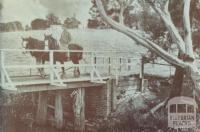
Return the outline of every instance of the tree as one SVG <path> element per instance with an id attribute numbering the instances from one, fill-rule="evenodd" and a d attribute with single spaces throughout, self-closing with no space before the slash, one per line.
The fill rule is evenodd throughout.
<path id="1" fill-rule="evenodd" d="M 198 83 L 199 77 L 200 77 L 200 73 L 197 67 L 196 61 L 194 57 L 194 54 L 192 40 L 191 26 L 190 17 L 190 12 L 191 0 L 183 0 L 183 10 L 182 17 L 183 23 L 184 35 L 181 34 L 175 25 L 175 24 L 172 19 L 171 15 L 169 11 L 169 0 L 162 0 L 158 1 L 152 0 L 146 0 L 151 6 L 154 11 L 159 15 L 171 37 L 174 43 L 176 44 L 179 51 L 179 54 L 175 56 L 170 54 L 161 47 L 154 42 L 148 39 L 147 39 L 138 33 L 138 32 L 127 27 L 122 24 L 116 22 L 109 18 L 105 11 L 103 6 L 101 0 L 96 0 L 97 6 L 101 16 L 104 20 L 112 26 L 112 28 L 126 35 L 139 44 L 143 46 L 151 51 L 155 53 L 164 60 L 169 63 L 176 67 L 176 72 L 174 80 L 176 80 L 178 76 L 176 76 L 177 75 L 181 75 L 181 76 L 182 78 L 185 74 L 192 83 L 193 81 L 194 87 L 195 95 L 199 101 L 200 93 L 200 87 Z M 177 95 L 181 94 L 179 90 L 178 93 L 175 95 Z"/>
<path id="2" fill-rule="evenodd" d="M 50 25 L 48 21 L 43 19 L 37 18 L 38 19 L 33 19 L 35 20 L 31 21 L 31 27 L 33 30 L 37 30 L 46 29 L 50 27 Z"/>
<path id="3" fill-rule="evenodd" d="M 131 10 L 133 9 L 131 4 L 132 4 L 134 0 L 102 0 L 103 5 L 106 12 L 108 16 L 109 16 L 114 20 L 120 22 L 121 24 L 125 24 L 130 27 L 131 27 L 131 25 L 128 20 L 132 19 L 131 15 L 129 15 Z M 93 27 L 98 26 L 103 26 L 108 27 L 107 24 L 101 18 L 97 8 L 96 4 L 97 3 L 93 0 L 91 1 L 93 5 L 90 9 L 89 14 L 91 15 L 91 19 L 88 20 L 88 28 L 91 24 Z"/>
<path id="4" fill-rule="evenodd" d="M 97 8 L 95 0 L 91 0 L 92 6 L 89 10 L 89 13 L 91 17 L 91 19 L 88 19 L 88 25 L 87 23 L 88 27 L 89 28 L 104 28 L 108 26 L 106 25 L 105 25 L 103 20 L 101 18 Z M 107 11 L 108 0 L 102 0 L 102 2 L 106 11 Z"/>
<path id="5" fill-rule="evenodd" d="M 134 0 L 115 0 L 118 2 L 119 6 L 119 22 L 122 24 L 124 24 L 124 13 L 127 8 L 132 4 Z"/>
<path id="6" fill-rule="evenodd" d="M 52 13 L 51 13 L 47 15 L 46 18 L 50 25 L 57 25 L 61 24 L 61 23 L 58 17 L 56 16 Z"/>
<path id="7" fill-rule="evenodd" d="M 81 23 L 75 16 L 71 18 L 66 18 L 64 22 L 63 26 L 67 28 L 78 28 Z"/>

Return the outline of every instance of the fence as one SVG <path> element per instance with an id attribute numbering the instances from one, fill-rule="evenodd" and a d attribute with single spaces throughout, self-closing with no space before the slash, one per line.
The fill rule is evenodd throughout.
<path id="1" fill-rule="evenodd" d="M 61 50 L 32 50 L 10 49 L 0 49 L 0 53 L 1 83 L 1 87 L 5 89 L 13 90 L 17 90 L 17 86 L 26 85 L 33 85 L 44 84 L 57 85 L 66 86 L 66 82 L 72 82 L 89 81 L 97 83 L 104 83 L 104 79 L 107 79 L 113 77 L 117 80 L 119 76 L 124 76 L 131 75 L 135 69 L 140 67 L 140 57 L 132 57 L 127 55 L 127 52 L 117 51 L 91 51 Z M 83 58 L 79 64 L 74 64 L 67 62 L 63 64 L 58 63 L 54 64 L 54 58 L 55 52 L 65 52 L 69 57 L 69 53 L 78 52 L 83 52 Z M 36 64 L 30 54 L 22 54 L 26 52 L 43 52 L 48 53 L 49 57 L 48 63 L 42 64 Z M 81 70 L 81 76 L 79 77 L 68 76 L 67 78 L 60 76 L 59 70 L 63 67 L 66 69 L 70 69 L 74 67 L 79 67 Z M 44 78 L 39 77 L 36 71 L 40 68 L 44 68 L 47 76 Z M 34 70 L 35 76 L 33 73 Z M 67 75 L 70 73 L 66 73 Z"/>

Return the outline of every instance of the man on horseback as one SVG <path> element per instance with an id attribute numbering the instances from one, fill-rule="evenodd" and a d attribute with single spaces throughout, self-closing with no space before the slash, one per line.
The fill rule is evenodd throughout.
<path id="1" fill-rule="evenodd" d="M 47 35 L 51 35 L 57 42 L 57 46 L 59 46 L 59 49 L 63 50 L 67 50 L 68 48 L 68 46 L 72 39 L 71 36 L 71 34 L 66 30 L 67 29 L 59 25 L 51 25 L 51 27 L 44 33 Z"/>

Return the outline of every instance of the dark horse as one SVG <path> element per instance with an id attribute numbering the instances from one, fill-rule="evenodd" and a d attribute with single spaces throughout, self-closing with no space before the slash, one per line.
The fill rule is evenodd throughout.
<path id="1" fill-rule="evenodd" d="M 31 37 L 27 37 L 29 38 L 22 38 L 22 45 L 25 49 L 34 50 L 44 50 L 45 48 L 45 42 Z M 40 63 L 44 64 L 46 60 L 47 61 L 51 60 L 49 58 L 49 52 L 47 51 L 30 51 L 30 54 L 34 57 L 35 57 L 37 65 L 38 64 L 42 64 Z M 64 62 L 70 60 L 70 58 L 65 54 L 67 53 L 59 52 L 54 52 L 53 57 L 54 63 L 55 65 L 56 61 L 61 62 L 59 63 L 64 64 Z M 39 71 L 42 77 L 46 76 L 44 74 L 43 68 L 39 68 Z M 65 70 L 63 66 L 62 69 L 63 75 L 65 72 Z M 51 49 L 50 45 L 48 45 L 48 48 Z M 23 44 L 26 43 L 25 45 Z"/>
<path id="2" fill-rule="evenodd" d="M 69 52 L 71 51 L 68 52 L 70 53 L 66 52 L 60 52 L 63 53 L 67 56 L 68 60 L 65 61 L 72 61 L 74 65 L 75 64 L 79 64 L 79 62 L 82 58 L 82 54 L 84 53 L 82 53 L 83 49 L 80 45 L 76 44 L 69 44 L 68 47 L 68 49 L 73 51 Z M 53 38 L 52 35 L 44 35 L 44 41 L 48 41 L 48 45 L 50 50 L 53 49 L 60 49 L 59 46 L 59 45 L 56 39 Z M 78 67 L 75 67 L 74 72 L 75 77 L 79 76 L 80 75 L 80 71 Z"/>

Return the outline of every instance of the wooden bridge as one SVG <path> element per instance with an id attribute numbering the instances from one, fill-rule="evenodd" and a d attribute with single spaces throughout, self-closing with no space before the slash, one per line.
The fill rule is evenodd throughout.
<path id="1" fill-rule="evenodd" d="M 0 58 L 1 80 L 0 84 L 2 89 L 3 89 L 21 92 L 28 92 L 49 90 L 64 89 L 68 89 L 82 87 L 89 87 L 95 85 L 101 85 L 106 80 L 114 78 L 117 80 L 121 76 L 128 76 L 133 74 L 136 72 L 135 68 L 139 72 L 140 67 L 141 63 L 140 64 L 141 55 L 138 53 L 134 53 L 135 58 L 126 52 L 120 51 L 83 51 L 83 60 L 78 64 L 74 64 L 70 62 L 67 62 L 62 65 L 58 63 L 54 64 L 53 56 L 55 52 L 67 52 L 65 53 L 74 52 L 79 52 L 81 51 L 63 50 L 32 50 L 10 49 L 0 49 Z M 32 51 L 37 52 L 48 52 L 50 60 L 44 64 L 36 64 L 35 59 L 28 53 Z M 73 72 L 73 67 L 79 67 L 81 73 L 79 77 L 74 77 Z M 45 78 L 42 78 L 38 72 L 38 68 L 44 68 L 46 76 Z M 61 67 L 67 68 L 66 76 L 61 76 Z"/>
<path id="2" fill-rule="evenodd" d="M 141 58 L 141 53 L 133 53 L 121 51 L 94 51 L 50 50 L 33 50 L 11 49 L 0 49 L 0 85 L 2 89 L 22 93 L 27 92 L 27 94 L 31 93 L 33 95 L 31 100 L 37 103 L 36 123 L 40 125 L 47 124 L 48 111 L 49 109 L 54 110 L 54 122 L 57 129 L 63 128 L 64 124 L 65 107 L 71 108 L 70 103 L 66 106 L 64 106 L 64 102 L 70 102 L 65 98 L 73 98 L 73 106 L 74 126 L 82 132 L 86 129 L 86 125 L 85 120 L 89 118 L 89 117 L 100 116 L 106 117 L 111 111 L 115 109 L 116 103 L 116 92 L 118 80 L 123 81 L 124 85 L 132 78 L 124 79 L 124 80 L 120 78 L 125 78 L 135 74 L 140 74 L 139 83 L 142 89 L 144 82 L 143 77 L 144 63 Z M 83 52 L 83 58 L 79 64 L 73 64 L 72 62 L 68 61 L 63 64 L 58 63 L 54 64 L 54 52 L 63 52 L 67 53 L 74 52 Z M 36 64 L 35 58 L 30 55 L 31 51 L 38 52 L 45 52 L 49 53 L 49 61 L 44 64 Z M 74 77 L 74 67 L 79 67 L 80 71 L 80 77 Z M 42 77 L 38 70 L 39 68 L 43 68 L 46 76 Z M 55 102 L 49 102 L 49 92 L 53 95 Z M 61 75 L 61 67 L 64 67 L 66 71 L 66 75 Z M 132 83 L 137 81 L 130 80 Z"/>

